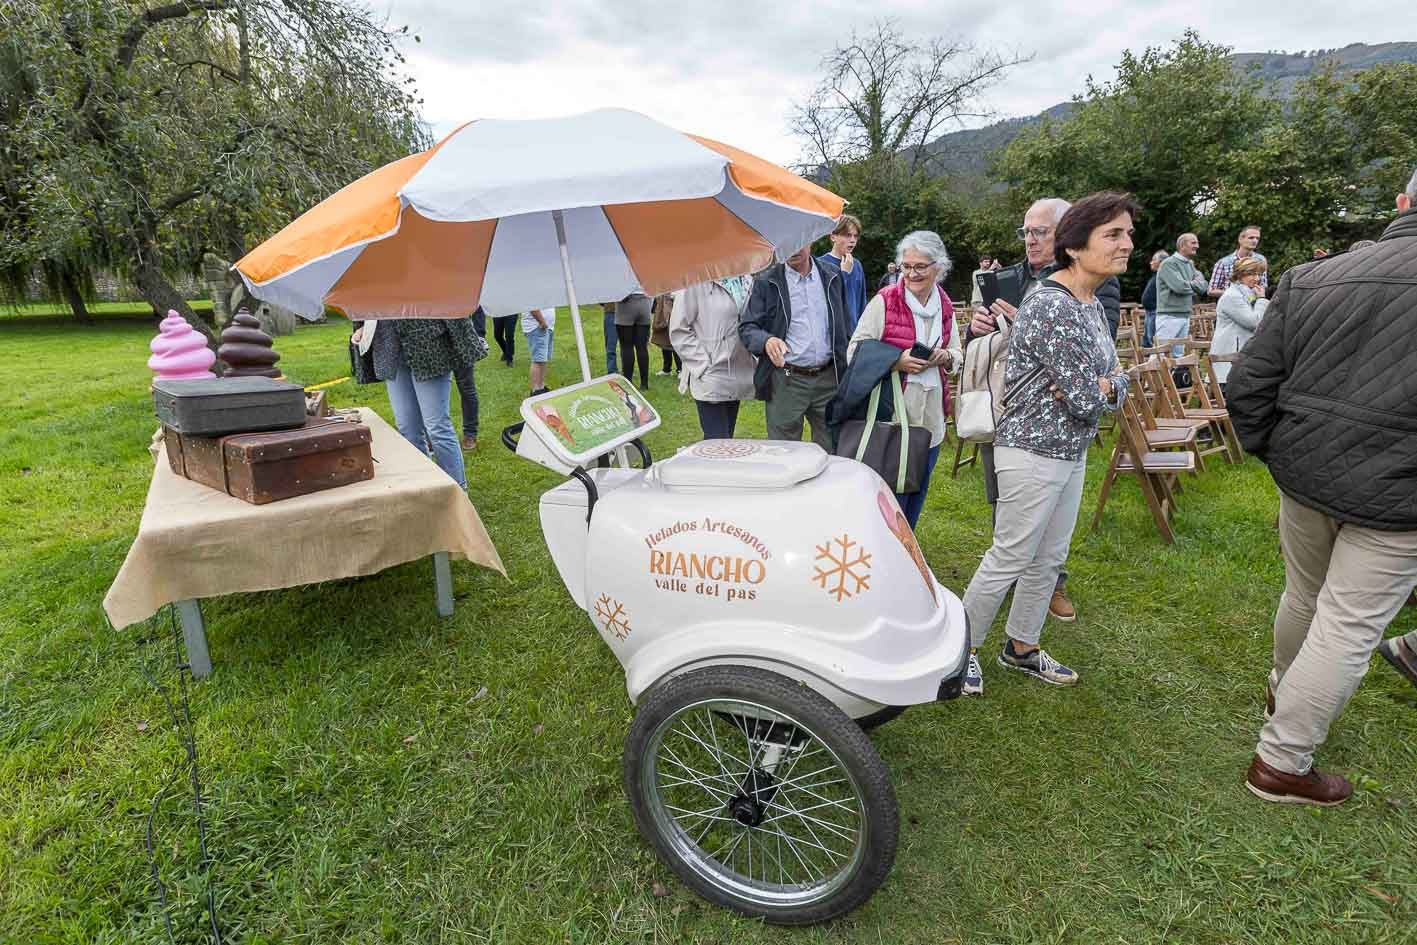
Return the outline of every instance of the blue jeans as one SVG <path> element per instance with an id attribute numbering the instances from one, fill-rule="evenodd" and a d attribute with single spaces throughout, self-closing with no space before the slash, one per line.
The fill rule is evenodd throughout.
<path id="1" fill-rule="evenodd" d="M 615 323 L 615 317 L 613 312 L 606 312 L 603 319 L 604 343 L 606 362 L 606 375 L 617 373 L 617 346 L 618 336 Z"/>
<path id="2" fill-rule="evenodd" d="M 396 425 L 402 435 L 421 452 L 425 452 L 427 442 L 432 442 L 434 461 L 462 488 L 466 488 L 464 460 L 450 414 L 451 372 L 425 381 L 415 380 L 407 364 L 401 364 L 396 378 L 385 382 Z"/>
<path id="3" fill-rule="evenodd" d="M 1154 310 L 1152 311 L 1147 311 L 1145 317 L 1142 344 L 1143 347 L 1152 347 L 1155 336 L 1156 314 Z"/>
<path id="4" fill-rule="evenodd" d="M 912 530 L 914 530 L 924 504 L 928 492 L 929 482 L 940 452 L 940 446 L 936 445 L 929 450 L 921 488 L 915 493 L 904 495 L 897 494 L 896 498 Z"/>
<path id="5" fill-rule="evenodd" d="M 705 439 L 731 439 L 734 435 L 740 404 L 738 400 L 717 402 L 695 400 L 700 425 Z"/>

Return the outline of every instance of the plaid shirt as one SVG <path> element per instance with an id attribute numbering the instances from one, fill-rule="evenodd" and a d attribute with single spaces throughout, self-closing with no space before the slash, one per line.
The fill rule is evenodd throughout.
<path id="1" fill-rule="evenodd" d="M 1209 288 L 1212 293 L 1223 293 L 1232 281 L 1233 268 L 1237 260 L 1237 255 L 1233 252 L 1218 261 L 1213 269 Z M 1267 269 L 1260 276 L 1260 290 L 1262 294 L 1267 292 L 1268 284 Z M 1251 255 L 1259 261 L 1265 263 L 1267 268 L 1267 259 L 1261 253 L 1255 252 Z"/>

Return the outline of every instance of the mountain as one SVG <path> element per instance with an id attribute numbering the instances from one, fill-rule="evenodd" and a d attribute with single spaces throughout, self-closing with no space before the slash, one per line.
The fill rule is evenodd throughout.
<path id="1" fill-rule="evenodd" d="M 1254 66 L 1265 81 L 1267 93 L 1277 98 L 1287 98 L 1301 79 L 1311 74 L 1326 60 L 1335 61 L 1339 72 L 1357 72 L 1385 62 L 1417 63 L 1417 42 L 1373 44 L 1356 43 L 1343 48 L 1294 53 L 1277 52 L 1232 54 L 1229 58 L 1237 70 L 1246 70 Z M 932 156 L 930 167 L 936 175 L 958 178 L 963 185 L 981 185 L 988 169 L 988 157 L 994 151 L 1005 146 L 1024 130 L 1049 118 L 1063 118 L 1072 110 L 1073 103 L 1065 101 L 1034 116 L 1004 120 L 982 128 L 963 130 L 943 135 L 924 146 Z"/>

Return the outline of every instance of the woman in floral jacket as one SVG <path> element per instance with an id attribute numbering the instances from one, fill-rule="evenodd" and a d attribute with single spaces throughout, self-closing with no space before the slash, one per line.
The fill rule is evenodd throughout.
<path id="1" fill-rule="evenodd" d="M 1128 194 L 1102 193 L 1084 198 L 1067 211 L 1057 225 L 1054 252 L 1058 268 L 1020 306 L 1010 342 L 1005 375 L 1004 409 L 995 433 L 995 464 L 1000 485 L 992 543 L 970 583 L 963 600 L 971 629 L 971 649 L 963 692 L 982 695 L 982 673 L 977 654 L 1011 586 L 1014 590 L 999 664 L 1055 685 L 1075 685 L 1078 673 L 1049 656 L 1039 645 L 1041 631 L 1077 519 L 1090 444 L 1102 413 L 1118 409 L 1128 390 L 1128 376 L 1119 365 L 1109 325 L 1096 291 L 1105 281 L 1124 272 L 1132 249 L 1132 221 L 1139 208 Z"/>
<path id="2" fill-rule="evenodd" d="M 398 319 L 355 322 L 351 343 L 357 346 L 360 356 L 372 359 L 373 379 L 384 381 L 400 434 L 422 452 L 430 443 L 436 463 L 462 487 L 466 488 L 464 459 L 451 417 L 450 400 L 452 373 L 459 366 L 473 363 L 487 354 L 486 342 L 477 335 L 470 317 L 451 319 Z"/>

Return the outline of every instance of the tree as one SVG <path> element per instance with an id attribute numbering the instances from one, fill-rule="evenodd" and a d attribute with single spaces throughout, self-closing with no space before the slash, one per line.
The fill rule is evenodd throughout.
<path id="1" fill-rule="evenodd" d="M 843 165 L 904 157 L 911 173 L 928 169 L 929 154 L 927 146 L 945 127 L 990 114 L 981 104 L 982 94 L 1001 79 L 1010 67 L 1026 60 L 1018 56 L 978 50 L 969 43 L 935 36 L 916 41 L 903 33 L 896 19 L 878 19 L 864 36 L 853 31 L 848 43 L 836 48 L 821 61 L 824 77 L 806 101 L 793 106 L 791 129 L 805 141 L 807 166 L 825 169 L 830 176 Z"/>
<path id="2" fill-rule="evenodd" d="M 22 164 L 0 207 L 0 266 L 9 271 L 41 266 L 75 269 L 102 259 L 131 276 L 144 298 L 157 310 L 175 309 L 210 335 L 173 287 L 167 274 L 179 267 L 194 269 L 202 249 L 212 245 L 228 256 L 241 253 L 248 234 L 265 235 L 353 178 L 428 144 L 408 81 L 395 71 L 400 60 L 395 34 L 339 0 L 186 0 L 150 5 L 114 0 L 13 0 L 0 7 L 9 60 L 7 90 L 25 82 L 26 107 L 0 131 L 0 160 Z"/>
<path id="3" fill-rule="evenodd" d="M 906 36 L 895 19 L 876 20 L 866 34 L 856 34 L 823 58 L 823 79 L 806 101 L 794 105 L 791 122 L 794 133 L 803 140 L 805 168 L 848 201 L 850 211 L 863 221 L 863 233 L 856 252 L 865 260 L 892 260 L 897 240 L 911 230 L 930 229 L 939 232 L 951 246 L 968 231 L 968 214 L 962 202 L 951 193 L 949 180 L 932 176 L 929 145 L 946 127 L 990 114 L 982 105 L 982 95 L 1023 57 L 978 49 L 966 43 L 935 36 L 917 40 Z"/>
<path id="4" fill-rule="evenodd" d="M 1172 245 L 1179 234 L 1193 228 L 1222 192 L 1229 156 L 1252 146 L 1278 113 L 1278 106 L 1260 95 L 1258 77 L 1236 73 L 1228 60 L 1229 48 L 1204 42 L 1190 30 L 1169 49 L 1148 48 L 1139 56 L 1124 52 L 1114 81 L 1098 85 L 1089 76 L 1085 95 L 1077 97 L 1072 112 L 1062 121 L 1047 121 L 1017 137 L 996 160 L 994 175 L 1012 188 L 1021 206 L 1040 196 L 1055 195 L 1073 199 L 1104 189 L 1126 190 L 1137 196 L 1144 210 L 1136 225 L 1139 255 Z M 1133 266 L 1131 291 L 1139 290 L 1144 267 Z"/>
<path id="5" fill-rule="evenodd" d="M 1241 226 L 1257 221 L 1265 230 L 1264 250 L 1276 272 L 1310 259 L 1314 246 L 1341 248 L 1359 236 L 1376 236 L 1393 213 L 1393 198 L 1405 185 L 1417 161 L 1417 136 L 1410 121 L 1410 103 L 1417 99 L 1417 64 L 1384 64 L 1351 76 L 1339 76 L 1330 64 L 1298 84 L 1283 117 L 1264 130 L 1256 142 L 1231 154 L 1224 165 L 1224 181 L 1207 223 L 1217 242 L 1228 247 Z"/>

